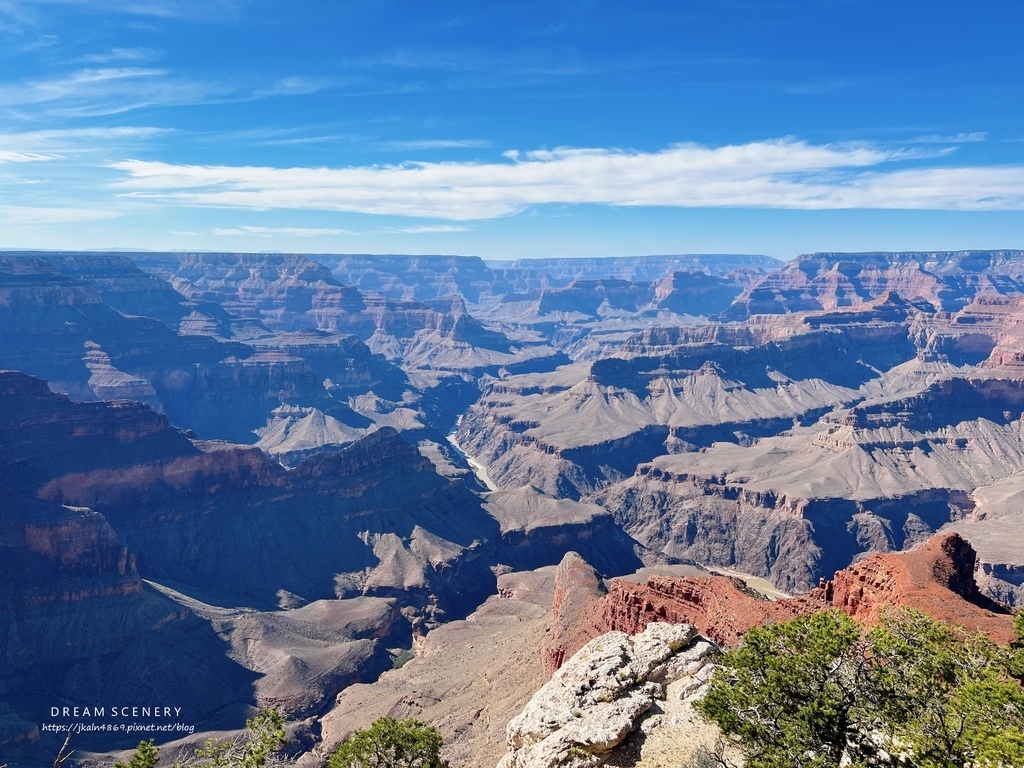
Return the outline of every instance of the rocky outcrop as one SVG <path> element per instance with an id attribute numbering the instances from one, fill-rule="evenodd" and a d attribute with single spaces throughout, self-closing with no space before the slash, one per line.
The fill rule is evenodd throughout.
<path id="1" fill-rule="evenodd" d="M 555 766 L 589 767 L 603 765 L 613 750 L 638 728 L 642 718 L 665 694 L 665 686 L 686 677 L 692 679 L 694 687 L 700 687 L 718 650 L 714 644 L 699 636 L 693 626 L 652 623 L 641 633 L 633 636 L 617 631 L 605 634 L 589 642 L 561 667 L 507 726 L 507 751 L 498 768 L 551 768 Z"/>
<path id="2" fill-rule="evenodd" d="M 735 645 L 750 627 L 789 619 L 800 614 L 800 610 L 782 601 L 769 601 L 745 589 L 742 582 L 721 576 L 676 578 L 652 575 L 643 585 L 617 579 L 613 581 L 607 599 L 602 602 L 598 619 L 592 622 L 591 632 L 611 626 L 622 631 L 639 632 L 651 622 L 692 623 L 701 633 L 723 646 Z M 583 638 L 576 638 L 565 650 L 569 652 Z"/>
<path id="3" fill-rule="evenodd" d="M 898 554 L 873 554 L 844 570 L 836 573 L 834 577 L 800 599 L 808 606 L 836 607 L 868 625 L 877 623 L 885 607 L 910 607 L 923 612 L 935 619 L 963 626 L 972 631 L 984 632 L 998 642 L 1007 643 L 1014 638 L 1011 616 L 1007 608 L 981 593 L 975 577 L 977 556 L 970 543 L 956 533 L 935 536 L 918 549 Z"/>
<path id="4" fill-rule="evenodd" d="M 653 622 L 690 623 L 703 635 L 721 645 L 734 646 L 750 627 L 786 620 L 820 610 L 839 609 L 868 625 L 878 622 L 885 608 L 913 607 L 936 619 L 984 632 L 998 642 L 1006 643 L 1014 638 L 1011 611 L 980 593 L 974 574 L 976 555 L 968 542 L 955 533 L 933 537 L 919 549 L 904 553 L 874 554 L 841 571 L 804 596 L 771 601 L 745 587 L 741 581 L 721 576 L 703 578 L 651 576 L 644 585 L 616 579 L 599 605 L 593 598 L 558 605 L 559 616 L 546 657 L 553 660 L 570 655 L 598 634 L 613 630 L 637 634 Z M 576 632 L 557 631 L 568 625 Z"/>

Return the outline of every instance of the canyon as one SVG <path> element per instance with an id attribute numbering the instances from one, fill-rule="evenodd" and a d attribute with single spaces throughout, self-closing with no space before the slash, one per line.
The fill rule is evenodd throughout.
<path id="1" fill-rule="evenodd" d="M 1019 544 L 1024 476 L 1024 252 L 809 254 L 784 264 L 758 256 L 714 255 L 486 262 L 475 257 L 196 253 L 7 251 L 0 254 L 0 639 L 0 754 L 14 768 L 54 751 L 55 736 L 39 730 L 51 706 L 115 699 L 128 705 L 172 696 L 200 732 L 236 729 L 257 706 L 278 706 L 293 723 L 293 750 L 322 756 L 348 732 L 382 714 L 423 717 L 446 728 L 454 760 L 493 765 L 502 754 L 505 724 L 576 649 L 607 631 L 639 633 L 653 620 L 688 624 L 717 644 L 735 643 L 749 625 L 831 605 L 875 621 L 880 604 L 972 605 L 944 616 L 1007 640 L 1004 607 L 1024 601 L 1024 548 Z M 132 746 L 124 739 L 94 733 L 79 744 L 84 756 Z M 796 597 L 766 601 L 770 589 Z M 514 663 L 531 671 L 517 682 Z"/>

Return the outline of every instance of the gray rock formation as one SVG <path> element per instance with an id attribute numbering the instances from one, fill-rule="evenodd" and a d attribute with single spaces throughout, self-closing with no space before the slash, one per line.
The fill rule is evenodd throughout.
<path id="1" fill-rule="evenodd" d="M 524 710 L 509 723 L 507 730 L 508 751 L 498 768 L 587 768 L 604 764 L 613 750 L 638 728 L 642 717 L 665 693 L 665 686 L 686 677 L 692 678 L 696 689 L 705 680 L 718 647 L 700 636 L 692 626 L 652 623 L 640 634 L 633 636 L 620 632 L 610 632 L 591 641 L 570 658 L 534 696 Z"/>

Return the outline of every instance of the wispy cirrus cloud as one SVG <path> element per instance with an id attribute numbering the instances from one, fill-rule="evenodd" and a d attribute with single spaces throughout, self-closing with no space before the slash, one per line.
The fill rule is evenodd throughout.
<path id="1" fill-rule="evenodd" d="M 399 140 L 380 142 L 376 145 L 383 149 L 403 151 L 409 151 L 443 149 L 473 149 L 488 148 L 493 146 L 493 142 L 483 139 L 422 139 L 420 140 Z"/>
<path id="2" fill-rule="evenodd" d="M 386 230 L 387 232 L 407 234 L 453 233 L 471 231 L 470 227 L 455 225 L 414 225 L 416 226 L 403 227 Z"/>
<path id="3" fill-rule="evenodd" d="M 8 108 L 27 107 L 37 116 L 53 116 L 72 117 L 112 115 L 147 106 L 163 106 L 195 103 L 230 92 L 225 86 L 175 78 L 167 70 L 143 67 L 125 66 L 80 69 L 57 77 L 0 84 L 0 104 Z"/>
<path id="4" fill-rule="evenodd" d="M 293 168 L 180 165 L 131 159 L 111 165 L 126 176 L 114 185 L 129 197 L 168 204 L 254 209 L 295 209 L 354 212 L 465 221 L 508 216 L 537 205 L 557 203 L 620 206 L 733 207 L 817 210 L 848 208 L 971 210 L 1024 210 L 1024 166 L 972 166 L 922 165 L 942 154 L 861 144 L 813 145 L 793 138 L 717 147 L 683 143 L 657 152 L 567 148 L 506 153 L 503 162 L 413 162 L 396 165 L 337 168 Z M 917 162 L 912 168 L 898 163 L 910 160 Z"/>
<path id="5" fill-rule="evenodd" d="M 111 13 L 188 21 L 200 23 L 215 23 L 236 20 L 248 4 L 247 0 L 128 0 L 5 0 L 0 6 L 0 14 L 21 20 L 34 19 L 40 10 L 51 8 L 76 8 L 88 13 L 103 14 Z"/>
<path id="6" fill-rule="evenodd" d="M 252 236 L 268 238 L 278 236 L 305 237 L 315 237 L 334 236 L 356 234 L 350 230 L 331 228 L 272 227 L 254 226 L 241 226 L 232 228 L 213 228 L 212 233 L 218 236 Z"/>
<path id="7" fill-rule="evenodd" d="M 0 100 L 9 105 L 28 105 L 39 104 L 71 97 L 81 98 L 88 93 L 108 93 L 112 85 L 116 85 L 129 81 L 150 80 L 166 74 L 163 70 L 134 67 L 85 68 L 56 78 L 30 80 L 0 85 Z"/>
<path id="8" fill-rule="evenodd" d="M 123 213 L 118 210 L 90 208 L 71 206 L 8 206 L 0 206 L 0 221 L 10 225 L 44 225 L 66 223 L 82 223 L 112 219 L 120 217 Z"/>
<path id="9" fill-rule="evenodd" d="M 147 142 L 161 135 L 173 133 L 171 129 L 143 126 L 98 126 L 90 127 L 0 133 L 0 146 L 9 152 L 42 153 L 78 152 L 106 148 L 113 144 L 119 148 Z"/>
<path id="10" fill-rule="evenodd" d="M 0 163 L 21 163 L 57 160 L 62 159 L 60 155 L 48 153 L 28 152 L 0 149 Z"/>
<path id="11" fill-rule="evenodd" d="M 114 115 L 142 108 L 239 103 L 283 97 L 311 95 L 324 91 L 333 91 L 347 95 L 364 95 L 391 92 L 357 78 L 321 78 L 296 75 L 278 79 L 263 87 L 250 81 L 181 75 L 164 68 L 129 65 L 142 59 L 118 58 L 112 53 L 91 55 L 91 62 L 124 65 L 87 67 L 46 78 L 32 78 L 11 82 L 0 82 L 0 108 L 17 115 L 20 108 L 34 119 L 97 117 Z M 129 53 L 137 49 L 120 49 Z"/>
<path id="12" fill-rule="evenodd" d="M 935 144 L 956 144 L 982 142 L 986 141 L 988 136 L 988 132 L 974 132 L 966 133 L 963 132 L 951 135 L 944 135 L 934 134 L 919 136 L 911 140 L 912 143 Z"/>
<path id="13" fill-rule="evenodd" d="M 310 95 L 335 86 L 337 81 L 327 78 L 314 78 L 302 76 L 290 76 L 276 80 L 269 88 L 262 89 L 256 92 L 256 97 Z"/>
<path id="14" fill-rule="evenodd" d="M 104 64 L 114 62 L 133 62 L 150 61 L 161 57 L 163 52 L 156 49 L 141 47 L 135 47 L 129 48 L 120 47 L 101 52 L 88 54 L 75 59 L 76 63 Z"/>

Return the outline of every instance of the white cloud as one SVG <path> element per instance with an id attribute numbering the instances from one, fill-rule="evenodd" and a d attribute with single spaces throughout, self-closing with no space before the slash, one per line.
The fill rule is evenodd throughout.
<path id="1" fill-rule="evenodd" d="M 80 61 L 112 65 L 80 68 L 53 77 L 0 82 L 0 106 L 13 114 L 20 106 L 35 119 L 41 116 L 68 118 L 107 116 L 142 108 L 198 104 L 235 103 L 278 97 L 302 96 L 353 85 L 354 81 L 337 78 L 313 78 L 294 76 L 276 80 L 269 87 L 256 89 L 231 79 L 187 78 L 163 68 L 128 65 L 146 59 L 148 49 L 116 49 L 108 54 L 93 54 Z"/>
<path id="2" fill-rule="evenodd" d="M 487 148 L 493 146 L 491 141 L 480 139 L 427 139 L 423 140 L 389 141 L 380 142 L 378 146 L 392 150 L 409 150 L 413 151 L 420 150 L 474 148 Z"/>
<path id="3" fill-rule="evenodd" d="M 117 218 L 122 215 L 119 211 L 71 207 L 17 206 L 0 206 L 0 220 L 8 225 L 28 225 L 70 223 L 79 223 Z"/>
<path id="4" fill-rule="evenodd" d="M 118 61 L 146 61 L 158 58 L 162 55 L 161 51 L 155 49 L 142 47 L 126 48 L 118 47 L 105 52 L 90 54 L 80 57 L 77 61 L 84 63 L 96 63 L 100 64 Z"/>
<path id="5" fill-rule="evenodd" d="M 224 85 L 176 79 L 167 70 L 132 66 L 86 68 L 52 78 L 0 84 L 0 103 L 6 107 L 32 106 L 34 113 L 65 117 L 100 116 L 115 114 L 144 107 L 176 105 L 197 103 L 227 95 L 231 91 Z"/>
<path id="6" fill-rule="evenodd" d="M 390 232 L 409 234 L 450 233 L 470 231 L 471 228 L 457 225 L 418 225 L 388 230 L 386 231 Z"/>
<path id="7" fill-rule="evenodd" d="M 56 160 L 61 159 L 61 155 L 39 153 L 37 152 L 25 152 L 0 149 L 0 163 L 15 163 Z"/>
<path id="8" fill-rule="evenodd" d="M 214 235 L 223 236 L 245 236 L 272 237 L 280 235 L 299 237 L 316 237 L 355 234 L 349 230 L 328 228 L 265 227 L 257 226 L 241 226 L 233 228 L 214 228 L 212 231 Z"/>
<path id="9" fill-rule="evenodd" d="M 44 154 L 77 151 L 88 151 L 113 144 L 122 149 L 127 143 L 145 142 L 162 134 L 171 133 L 170 129 L 140 126 L 121 126 L 44 130 L 7 133 L 0 133 L 0 147 L 9 152 Z"/>
<path id="10" fill-rule="evenodd" d="M 941 135 L 935 134 L 919 136 L 911 140 L 914 143 L 956 144 L 980 142 L 986 141 L 988 136 L 987 132 L 975 132 L 965 133 L 961 132 L 953 135 Z"/>
<path id="11" fill-rule="evenodd" d="M 255 94 L 257 97 L 308 95 L 316 93 L 332 86 L 332 82 L 328 80 L 311 78 L 300 76 L 290 76 L 276 81 L 270 88 L 259 91 Z"/>
<path id="12" fill-rule="evenodd" d="M 1024 166 L 910 168 L 887 165 L 896 161 L 936 159 L 934 153 L 887 149 L 865 144 L 813 145 L 793 138 L 720 147 L 680 144 L 658 152 L 563 148 L 506 154 L 507 161 L 484 163 L 425 162 L 340 168 L 290 168 L 181 165 L 133 160 L 112 164 L 127 176 L 114 184 L 127 196 L 190 206 L 341 211 L 467 221 L 511 215 L 533 206 L 552 203 L 627 206 L 738 207 L 798 209 L 875 208 L 973 210 L 1024 209 Z"/>
<path id="13" fill-rule="evenodd" d="M 0 86 L 0 100 L 9 105 L 37 104 L 66 98 L 70 96 L 82 97 L 88 92 L 106 92 L 112 84 L 130 80 L 149 79 L 166 74 L 163 70 L 134 67 L 107 67 L 82 69 L 63 76 L 46 80 L 38 80 Z"/>
<path id="14" fill-rule="evenodd" d="M 0 7 L 0 12 L 19 18 L 37 7 L 54 6 L 77 6 L 88 12 L 97 13 L 119 13 L 160 18 L 170 18 L 194 22 L 221 22 L 236 19 L 242 9 L 246 4 L 245 0 L 138 0 L 9 0 Z"/>

